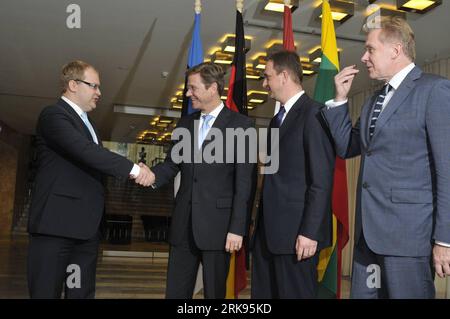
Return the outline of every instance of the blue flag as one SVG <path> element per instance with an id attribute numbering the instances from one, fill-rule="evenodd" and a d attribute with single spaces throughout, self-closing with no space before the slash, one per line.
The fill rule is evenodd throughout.
<path id="1" fill-rule="evenodd" d="M 187 69 L 191 68 L 203 62 L 204 58 L 203 57 L 203 52 L 201 38 L 200 34 L 201 14 L 195 14 L 193 33 L 191 44 L 189 51 Z M 187 76 L 185 82 L 185 87 L 183 93 L 183 99 L 182 116 L 187 115 L 193 113 L 192 104 L 190 98 L 186 97 L 187 87 Z"/>

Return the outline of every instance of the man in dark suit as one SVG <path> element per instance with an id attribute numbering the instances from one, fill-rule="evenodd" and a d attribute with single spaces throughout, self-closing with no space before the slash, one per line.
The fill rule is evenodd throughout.
<path id="1" fill-rule="evenodd" d="M 127 178 L 132 175 L 140 185 L 149 186 L 151 174 L 147 166 L 139 167 L 127 159 L 103 148 L 97 131 L 86 113 L 94 110 L 101 95 L 99 73 L 90 65 L 81 61 L 73 61 L 63 67 L 61 76 L 62 88 L 62 97 L 56 104 L 46 107 L 39 116 L 36 132 L 36 139 L 38 159 L 38 169 L 30 207 L 29 224 L 28 285 L 31 298 L 60 298 L 65 277 L 71 276 L 70 285 L 65 287 L 65 298 L 93 298 L 95 294 L 95 279 L 97 255 L 99 242 L 99 227 L 104 211 L 104 188 L 102 180 L 103 175 L 110 175 L 120 178 Z"/>
<path id="2" fill-rule="evenodd" d="M 254 126 L 253 121 L 244 115 L 231 111 L 222 103 L 220 98 L 224 87 L 224 72 L 220 66 L 212 63 L 203 63 L 188 70 L 187 96 L 191 98 L 193 108 L 200 111 L 181 118 L 173 134 L 174 144 L 164 162 L 152 168 L 156 177 L 154 188 L 170 182 L 180 170 L 181 180 L 179 191 L 176 196 L 169 235 L 170 249 L 167 278 L 166 298 L 192 298 L 199 264 L 203 265 L 204 298 L 225 298 L 226 283 L 231 253 L 240 249 L 247 230 L 247 213 L 249 209 L 252 186 L 252 175 L 254 166 L 248 159 L 248 146 L 237 148 L 236 138 L 243 138 L 243 131 Z M 242 133 L 237 133 L 237 137 L 228 136 L 225 130 L 241 129 Z M 179 148 L 183 143 L 187 146 L 182 150 L 184 159 L 177 158 L 179 153 L 171 151 Z M 245 155 L 247 159 L 239 162 L 240 155 Z"/>
<path id="3" fill-rule="evenodd" d="M 267 61 L 263 86 L 269 90 L 271 97 L 281 103 L 280 110 L 270 123 L 270 133 L 272 137 L 276 136 L 276 129 L 279 129 L 279 138 L 272 138 L 270 153 L 278 152 L 279 168 L 276 173 L 264 175 L 262 194 L 254 238 L 252 278 L 252 298 L 315 298 L 317 289 L 317 268 L 319 250 L 331 244 L 331 197 L 334 163 L 334 153 L 332 145 L 319 116 L 321 105 L 307 96 L 302 87 L 302 69 L 298 55 L 294 52 L 280 51 L 269 57 Z"/>
<path id="4" fill-rule="evenodd" d="M 354 66 L 345 67 L 335 78 L 336 99 L 327 102 L 328 109 L 323 112 L 335 141 L 338 155 L 345 158 L 361 155 L 361 162 L 357 193 L 354 252 L 351 294 L 351 298 L 434 298 L 435 292 L 430 256 L 433 252 L 435 269 L 438 275 L 450 274 L 450 81 L 438 76 L 423 73 L 413 62 L 415 58 L 415 47 L 414 34 L 407 22 L 399 17 L 382 18 L 381 22 L 366 24 L 373 26 L 368 33 L 365 52 L 361 60 L 367 67 L 370 78 L 383 81 L 385 85 L 363 105 L 360 117 L 353 128 L 348 111 L 347 96 L 354 78 L 358 71 Z"/>

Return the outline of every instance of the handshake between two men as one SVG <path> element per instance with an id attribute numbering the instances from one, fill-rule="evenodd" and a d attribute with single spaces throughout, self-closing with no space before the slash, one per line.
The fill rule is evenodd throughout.
<path id="1" fill-rule="evenodd" d="M 135 183 L 146 187 L 150 186 L 155 183 L 155 175 L 150 169 L 148 166 L 142 163 L 138 164 L 140 168 L 139 173 L 137 176 L 133 175 L 130 175 L 130 179 L 134 179 Z"/>

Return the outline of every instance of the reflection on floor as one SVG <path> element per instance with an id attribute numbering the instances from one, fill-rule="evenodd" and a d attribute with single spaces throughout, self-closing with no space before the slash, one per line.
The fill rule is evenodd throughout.
<path id="1" fill-rule="evenodd" d="M 102 244 L 98 262 L 97 273 L 96 298 L 110 298 L 114 299 L 131 298 L 164 298 L 166 273 L 167 269 L 167 255 L 168 247 L 164 244 L 156 244 L 145 242 L 136 242 L 126 246 Z M 26 278 L 27 237 L 20 236 L 16 238 L 0 238 L 0 299 L 19 298 L 28 298 Z M 342 278 L 342 298 L 348 298 L 350 286 L 349 278 Z M 248 286 L 238 298 L 248 299 L 250 295 L 250 282 Z M 203 298 L 202 290 L 193 298 Z M 441 293 L 438 298 L 444 298 Z"/>

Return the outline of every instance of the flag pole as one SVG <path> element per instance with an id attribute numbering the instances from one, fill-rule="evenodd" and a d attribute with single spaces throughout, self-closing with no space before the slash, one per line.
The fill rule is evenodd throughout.
<path id="1" fill-rule="evenodd" d="M 247 96 L 245 66 L 245 41 L 242 12 L 243 12 L 244 0 L 236 0 L 236 19 L 235 42 L 235 51 L 231 69 L 228 93 L 226 103 L 226 107 L 234 111 L 247 115 Z M 226 299 L 234 299 L 238 297 L 239 292 L 247 286 L 246 260 L 247 258 L 246 251 L 249 247 L 246 243 L 246 238 L 244 235 L 242 247 L 238 252 L 231 253 L 230 263 L 226 286 Z"/>
<path id="2" fill-rule="evenodd" d="M 194 10 L 196 14 L 200 14 L 201 12 L 201 0 L 195 0 L 194 6 Z"/>
<path id="3" fill-rule="evenodd" d="M 202 62 L 203 62 L 203 55 L 201 45 L 201 43 L 195 42 L 194 44 L 195 38 L 197 41 L 201 40 L 199 36 L 200 32 L 197 18 L 199 18 L 202 10 L 201 0 L 195 0 L 194 5 L 195 18 L 194 23 L 194 27 L 192 41 L 188 59 L 188 68 L 190 68 Z M 203 272 L 202 265 L 200 262 L 199 266 L 193 295 L 195 295 L 200 292 L 203 288 Z M 184 103 L 183 103 L 186 107 L 185 114 L 188 114 L 193 111 L 190 105 L 189 99 L 186 95 L 187 89 L 187 77 L 185 81 L 184 95 Z M 180 180 L 180 173 L 178 173 L 175 180 L 179 186 Z M 201 52 L 201 54 L 196 54 L 196 50 Z"/>
<path id="4" fill-rule="evenodd" d="M 289 6 L 292 2 L 289 0 L 284 0 L 283 26 L 283 49 L 291 51 L 295 51 L 294 43 L 293 38 L 292 17 L 291 12 Z M 274 109 L 274 114 L 275 116 L 278 112 L 280 108 L 280 102 L 276 101 Z"/>

